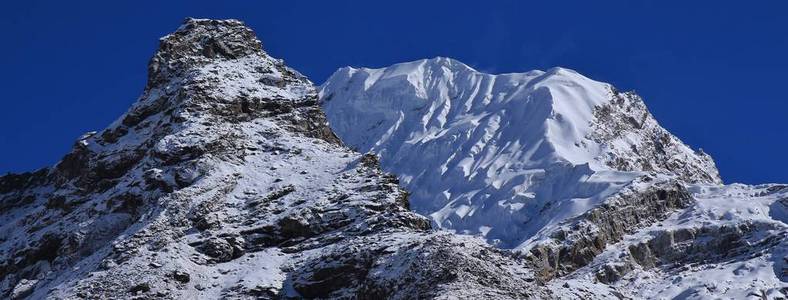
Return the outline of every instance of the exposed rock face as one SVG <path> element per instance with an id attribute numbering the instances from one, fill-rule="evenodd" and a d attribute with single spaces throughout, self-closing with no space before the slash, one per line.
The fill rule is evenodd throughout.
<path id="1" fill-rule="evenodd" d="M 46 169 L 42 169 L 33 173 L 14 174 L 10 174 L 0 177 L 0 210 L 5 210 L 28 204 L 33 201 L 35 196 L 31 195 L 28 190 L 30 188 L 42 184 L 47 180 L 46 175 L 49 171 Z"/>
<path id="2" fill-rule="evenodd" d="M 682 228 L 675 230 L 667 230 L 656 232 L 655 237 L 649 240 L 630 246 L 629 251 L 634 261 L 641 266 L 650 267 L 665 265 L 672 267 L 678 267 L 691 264 L 717 262 L 746 254 L 753 255 L 760 255 L 776 246 L 786 238 L 786 232 L 781 232 L 775 235 L 758 236 L 759 232 L 779 230 L 773 223 L 751 223 L 744 223 L 729 225 L 708 226 L 697 228 Z"/>
<path id="3" fill-rule="evenodd" d="M 640 97 L 633 92 L 622 92 L 612 89 L 610 101 L 604 105 L 596 107 L 594 111 L 596 122 L 593 127 L 591 138 L 606 147 L 605 154 L 601 159 L 609 166 L 617 170 L 626 171 L 644 171 L 662 174 L 673 174 L 686 183 L 702 183 L 723 184 L 712 158 L 701 150 L 694 151 L 669 132 L 660 126 L 648 110 Z M 624 143 L 630 139 L 636 140 L 636 142 Z"/>
<path id="4" fill-rule="evenodd" d="M 597 285 L 612 286 L 636 298 L 688 296 L 699 298 L 713 298 L 722 295 L 733 298 L 758 297 L 768 299 L 780 299 L 786 292 L 785 252 L 788 246 L 785 219 L 771 217 L 770 207 L 777 205 L 786 195 L 779 185 L 746 186 L 740 185 L 711 187 L 693 187 L 690 191 L 695 202 L 688 208 L 650 226 L 626 235 L 620 242 L 610 245 L 587 265 L 564 277 L 565 281 L 578 282 L 596 281 Z"/>
<path id="5" fill-rule="evenodd" d="M 590 263 L 611 244 L 618 242 L 626 235 L 663 220 L 676 210 L 689 207 L 693 201 L 690 194 L 682 184 L 672 180 L 666 180 L 657 183 L 644 185 L 644 182 L 638 182 L 630 186 L 625 190 L 607 199 L 605 203 L 573 219 L 565 221 L 558 226 L 542 233 L 550 237 L 538 237 L 527 256 L 539 271 L 541 280 L 546 281 L 569 273 Z M 645 176 L 646 182 L 656 180 Z"/>
<path id="6" fill-rule="evenodd" d="M 400 299 L 427 298 L 507 299 L 543 298 L 547 295 L 535 286 L 532 272 L 520 261 L 512 259 L 511 253 L 491 248 L 477 238 L 463 238 L 448 233 L 438 234 L 422 234 L 405 238 L 399 232 L 348 241 L 330 248 L 315 257 L 296 273 L 293 286 L 302 296 L 322 298 Z"/>

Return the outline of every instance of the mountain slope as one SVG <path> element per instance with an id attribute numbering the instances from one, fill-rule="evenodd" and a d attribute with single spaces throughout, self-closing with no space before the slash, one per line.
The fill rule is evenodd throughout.
<path id="1" fill-rule="evenodd" d="M 637 94 L 620 92 L 608 84 L 596 82 L 568 69 L 494 75 L 481 73 L 455 60 L 439 57 L 375 69 L 346 67 L 338 70 L 320 88 L 320 98 L 332 128 L 344 142 L 358 151 L 379 154 L 384 170 L 398 174 L 404 187 L 412 193 L 411 204 L 415 211 L 429 217 L 437 227 L 460 233 L 478 235 L 500 248 L 511 248 L 530 263 L 537 279 L 562 298 L 584 298 L 577 290 L 594 291 L 594 298 L 610 298 L 609 288 L 622 295 L 637 298 L 710 297 L 722 295 L 737 298 L 759 295 L 768 298 L 786 297 L 786 263 L 784 259 L 788 229 L 785 218 L 786 195 L 782 185 L 744 186 L 723 186 L 712 158 L 701 151 L 694 151 L 658 124 Z"/>
<path id="2" fill-rule="evenodd" d="M 569 282 L 599 282 L 612 285 L 634 298 L 660 298 L 664 299 L 683 298 L 706 299 L 726 298 L 735 299 L 784 299 L 788 293 L 788 227 L 785 212 L 788 207 L 788 185 L 765 185 L 751 186 L 734 184 L 727 186 L 693 186 L 690 190 L 695 201 L 690 207 L 638 231 L 626 235 L 620 242 L 610 246 L 594 258 L 593 262 L 563 279 Z"/>
<path id="3" fill-rule="evenodd" d="M 648 112 L 642 101 L 634 94 L 617 92 L 612 86 L 591 80 L 571 70 L 557 68 L 544 72 L 493 75 L 481 73 L 457 61 L 445 57 L 399 64 L 381 69 L 339 69 L 321 88 L 322 101 L 332 127 L 344 142 L 362 152 L 370 151 L 380 154 L 384 168 L 399 175 L 405 187 L 413 193 L 413 210 L 431 217 L 438 226 L 466 233 L 479 233 L 504 248 L 514 248 L 545 226 L 586 211 L 642 174 L 670 174 L 683 181 L 694 183 L 721 183 L 718 173 L 709 155 L 692 150 L 660 126 Z"/>
<path id="4" fill-rule="evenodd" d="M 711 158 L 691 150 L 653 121 L 640 99 L 563 69 L 522 74 L 486 75 L 447 59 L 426 60 L 379 70 L 342 69 L 333 85 L 325 84 L 319 93 L 308 79 L 265 52 L 252 30 L 235 20 L 187 19 L 177 31 L 164 37 L 149 64 L 149 78 L 143 94 L 127 112 L 102 131 L 84 134 L 58 164 L 35 172 L 0 176 L 0 298 L 21 299 L 436 299 L 576 299 L 756 297 L 786 298 L 788 189 L 785 185 L 722 186 Z M 344 144 L 381 153 L 384 170 L 402 168 L 399 176 L 383 172 L 378 156 L 350 150 Z M 466 235 L 431 229 L 431 220 L 440 226 L 487 237 Z M 343 141 L 329 128 L 321 101 Z M 415 193 L 411 199 L 400 183 Z M 410 210 L 429 213 L 429 219 Z"/>
<path id="5" fill-rule="evenodd" d="M 317 101 L 317 91 L 306 78 L 265 53 L 253 32 L 239 21 L 188 19 L 177 31 L 163 38 L 149 65 L 149 81 L 142 96 L 124 115 L 101 132 L 85 134 L 56 166 L 31 173 L 0 176 L 0 298 L 113 299 L 125 298 L 214 299 L 361 297 L 469 297 L 522 298 L 544 293 L 533 282 L 533 273 L 524 264 L 474 238 L 431 232 L 428 220 L 408 210 L 407 194 L 397 184 L 397 177 L 381 172 L 375 156 L 365 156 L 343 147 L 327 125 Z"/>

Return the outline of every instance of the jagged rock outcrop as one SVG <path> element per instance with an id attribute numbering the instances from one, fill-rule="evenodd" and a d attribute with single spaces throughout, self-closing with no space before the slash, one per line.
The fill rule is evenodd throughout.
<path id="1" fill-rule="evenodd" d="M 721 184 L 722 180 L 712 158 L 700 149 L 695 152 L 675 136 L 659 125 L 655 119 L 648 110 L 642 98 L 633 92 L 621 92 L 611 87 L 611 98 L 608 103 L 594 108 L 595 123 L 590 137 L 605 147 L 604 154 L 600 159 L 608 166 L 620 171 L 643 171 L 661 174 L 673 174 L 686 183 L 704 183 Z"/>
<path id="2" fill-rule="evenodd" d="M 690 189 L 694 203 L 687 208 L 647 227 L 628 234 L 619 242 L 609 245 L 588 264 L 563 278 L 567 282 L 597 282 L 597 286 L 614 287 L 636 298 L 679 296 L 701 298 L 712 298 L 716 297 L 781 299 L 788 291 L 785 256 L 788 243 L 785 218 L 775 214 L 774 206 L 779 206 L 781 200 L 786 198 L 786 191 L 779 185 L 761 185 L 757 186 L 732 185 L 715 187 L 695 186 Z"/>
<path id="3" fill-rule="evenodd" d="M 347 241 L 332 247 L 312 259 L 298 271 L 293 286 L 301 295 L 312 298 L 409 299 L 417 298 L 510 299 L 545 298 L 547 294 L 535 285 L 533 274 L 523 261 L 513 259 L 510 253 L 490 247 L 477 238 L 462 237 L 448 233 L 434 234 L 422 234 L 403 238 L 400 232 Z"/>
<path id="4" fill-rule="evenodd" d="M 557 276 L 562 276 L 589 264 L 611 244 L 618 242 L 626 235 L 665 219 L 676 210 L 689 207 L 693 200 L 690 194 L 682 184 L 673 180 L 662 179 L 659 183 L 650 183 L 659 179 L 645 177 L 621 192 L 609 198 L 601 205 L 542 233 L 547 237 L 535 237 L 536 242 L 531 247 L 527 256 L 534 264 L 535 269 L 539 271 L 539 278 L 543 281 L 547 281 Z"/>

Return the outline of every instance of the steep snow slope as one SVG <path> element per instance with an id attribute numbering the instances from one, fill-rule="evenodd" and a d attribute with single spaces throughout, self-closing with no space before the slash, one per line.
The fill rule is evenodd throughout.
<path id="1" fill-rule="evenodd" d="M 481 73 L 455 60 L 440 57 L 394 65 L 383 69 L 341 68 L 321 86 L 321 101 L 333 129 L 345 143 L 361 152 L 371 151 L 380 155 L 384 169 L 398 174 L 403 184 L 412 194 L 412 208 L 419 213 L 429 216 L 437 226 L 471 234 L 481 234 L 491 242 L 505 248 L 516 248 L 543 228 L 587 211 L 643 174 L 667 174 L 684 181 L 696 183 L 720 183 L 718 172 L 709 156 L 693 150 L 659 126 L 636 95 L 616 91 L 612 86 L 591 80 L 571 70 L 559 68 L 523 73 L 493 75 Z"/>

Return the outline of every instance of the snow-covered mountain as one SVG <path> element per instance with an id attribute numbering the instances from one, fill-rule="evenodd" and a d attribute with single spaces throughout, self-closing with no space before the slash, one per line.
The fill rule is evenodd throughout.
<path id="1" fill-rule="evenodd" d="M 342 68 L 319 91 L 307 78 L 266 53 L 252 30 L 236 20 L 187 19 L 177 31 L 164 37 L 150 62 L 147 86 L 136 103 L 105 130 L 84 134 L 57 165 L 33 172 L 0 176 L 0 298 L 21 299 L 500 299 L 576 299 L 757 297 L 775 299 L 786 296 L 788 185 L 722 185 L 711 157 L 689 148 L 657 124 L 638 97 L 564 69 L 519 74 L 487 75 L 445 58 L 403 64 L 380 70 Z"/>
<path id="2" fill-rule="evenodd" d="M 517 248 L 543 228 L 587 211 L 643 174 L 668 174 L 688 183 L 721 183 L 718 173 L 710 156 L 692 150 L 660 126 L 649 113 L 641 99 L 634 94 L 618 92 L 610 85 L 594 81 L 568 69 L 556 68 L 547 71 L 494 75 L 481 73 L 455 60 L 440 57 L 395 65 L 384 69 L 339 69 L 321 88 L 322 101 L 332 127 L 344 142 L 362 152 L 371 151 L 380 155 L 385 169 L 399 175 L 403 184 L 412 194 L 412 205 L 416 212 L 429 216 L 440 227 L 483 236 L 504 248 Z"/>
<path id="3" fill-rule="evenodd" d="M 56 166 L 29 173 L 0 176 L 0 298 L 65 299 L 219 299 L 315 298 L 338 297 L 381 298 L 443 297 L 516 299 L 547 294 L 534 283 L 534 273 L 520 262 L 474 238 L 430 231 L 429 220 L 409 211 L 407 194 L 398 186 L 396 177 L 380 171 L 376 156 L 362 155 L 343 146 L 329 128 L 317 101 L 317 91 L 309 80 L 265 53 L 253 32 L 239 21 L 188 19 L 177 31 L 161 39 L 160 47 L 149 64 L 149 80 L 141 98 L 122 116 L 104 130 L 85 134 Z"/>
<path id="4" fill-rule="evenodd" d="M 430 218 L 435 226 L 460 233 L 481 236 L 497 247 L 513 249 L 533 262 L 542 280 L 578 278 L 580 283 L 600 282 L 626 290 L 631 297 L 668 297 L 723 294 L 737 298 L 756 292 L 785 294 L 785 216 L 781 213 L 786 203 L 782 186 L 724 187 L 712 158 L 699 150 L 695 151 L 660 126 L 637 95 L 585 77 L 572 70 L 558 68 L 542 71 L 496 75 L 481 73 L 456 60 L 438 57 L 377 69 L 345 67 L 338 70 L 321 86 L 320 97 L 332 128 L 344 142 L 358 151 L 379 154 L 384 170 L 398 174 L 404 187 L 411 193 L 411 208 Z M 677 261 L 722 269 L 714 275 L 696 269 L 674 271 Z M 726 283 L 717 290 L 698 288 L 724 278 Z M 733 265 L 709 264 L 720 256 Z M 736 246 L 719 247 L 720 240 L 731 239 Z M 658 288 L 669 283 L 680 286 L 672 289 Z M 743 245 L 735 256 L 730 248 Z M 753 281 L 738 285 L 742 277 Z M 750 271 L 728 272 L 741 267 Z M 681 286 L 675 278 L 687 278 Z M 666 274 L 653 274 L 662 267 Z M 749 261 L 748 255 L 760 257 Z"/>

